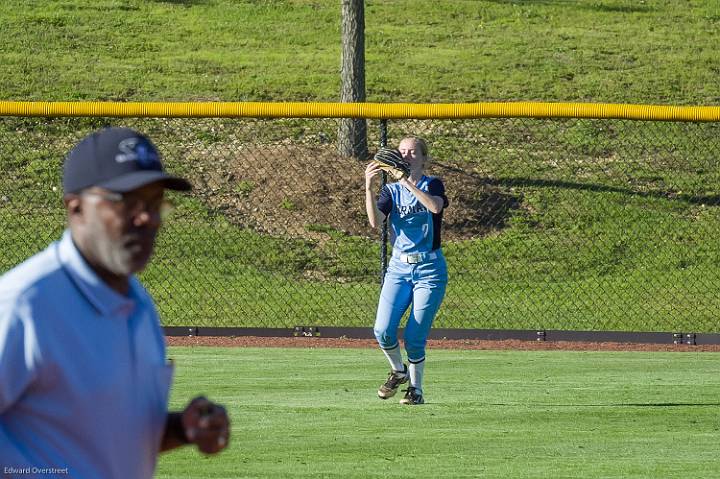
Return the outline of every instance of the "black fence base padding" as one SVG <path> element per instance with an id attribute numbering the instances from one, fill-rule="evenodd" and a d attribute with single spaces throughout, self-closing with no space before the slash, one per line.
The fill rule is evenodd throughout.
<path id="1" fill-rule="evenodd" d="M 720 344 L 720 333 L 670 332 L 586 331 L 550 330 L 503 330 L 481 329 L 438 329 L 431 329 L 430 339 L 446 339 L 459 340 L 463 339 L 486 340 L 559 341 L 670 344 L 701 345 Z M 314 337 L 368 339 L 374 338 L 372 328 L 348 327 L 330 327 L 311 325 L 291 328 L 252 328 L 230 327 L 172 326 L 164 327 L 165 336 L 247 336 L 270 337 Z"/>

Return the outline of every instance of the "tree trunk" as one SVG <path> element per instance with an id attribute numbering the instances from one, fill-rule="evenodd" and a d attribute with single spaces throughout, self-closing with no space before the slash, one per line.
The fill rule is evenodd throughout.
<path id="1" fill-rule="evenodd" d="M 342 0 L 342 23 L 341 27 L 342 37 L 341 76 L 341 102 L 365 102 L 365 91 L 364 12 L 364 0 Z M 341 155 L 354 157 L 364 161 L 368 156 L 366 119 L 341 119 L 338 134 L 338 148 Z"/>

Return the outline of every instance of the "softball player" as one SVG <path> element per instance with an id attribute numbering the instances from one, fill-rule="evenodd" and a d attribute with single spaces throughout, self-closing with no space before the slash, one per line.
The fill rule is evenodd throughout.
<path id="1" fill-rule="evenodd" d="M 443 183 L 439 178 L 424 176 L 424 169 L 429 159 L 428 148 L 424 140 L 416 137 L 407 137 L 400 142 L 398 149 L 410 167 L 410 175 L 383 187 L 376 202 L 373 194 L 375 181 L 381 170 L 376 164 L 370 163 L 365 171 L 366 185 L 366 209 L 370 225 L 375 228 L 380 226 L 384 218 L 388 216 L 393 250 L 381 291 L 374 329 L 375 337 L 392 367 L 387 380 L 378 390 L 378 396 L 384 400 L 395 395 L 399 386 L 409 381 L 409 386 L 400 404 L 416 405 L 424 403 L 422 384 L 425 360 L 425 346 L 433 320 L 443 299 L 447 283 L 447 265 L 441 249 L 441 230 L 442 214 L 448 203 Z M 412 306 L 404 334 L 404 343 L 409 367 L 404 363 L 398 339 L 398 330 L 402 316 Z"/>

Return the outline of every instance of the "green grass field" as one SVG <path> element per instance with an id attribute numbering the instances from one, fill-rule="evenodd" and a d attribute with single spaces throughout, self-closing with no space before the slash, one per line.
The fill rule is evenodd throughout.
<path id="1" fill-rule="evenodd" d="M 229 449 L 217 457 L 204 457 L 187 448 L 161 456 L 157 478 L 403 477 L 568 478 L 720 478 L 719 358 L 715 353 L 624 352 L 428 351 L 425 406 L 410 408 L 376 399 L 375 391 L 386 376 L 386 362 L 377 349 L 168 348 L 177 366 L 170 407 L 178 410 L 194 395 L 205 394 L 228 407 L 235 431 Z M 507 228 L 497 234 L 445 244 L 453 279 L 437 327 L 657 330 L 716 332 L 720 301 L 718 125 L 649 124 L 634 122 L 488 120 L 480 122 L 391 122 L 390 140 L 407 131 L 427 136 L 435 157 L 473 174 L 523 205 L 506 213 Z M 366 100 L 374 102 L 573 101 L 693 105 L 720 104 L 719 2 L 710 0 L 366 0 Z M 340 9 L 338 0 L 7 0 L 0 3 L 0 100 L 67 101 L 338 101 L 340 94 Z M 175 199 L 179 207 L 162 234 L 154 262 L 141 277 L 156 299 L 165 325 L 292 327 L 297 324 L 371 327 L 377 296 L 376 242 L 327 229 L 330 240 L 319 242 L 265 234 L 230 223 L 223 210 L 198 197 Z M 55 240 L 62 229 L 60 182 L 62 158 L 79 133 L 111 122 L 131 124 L 158 137 L 172 171 L 198 176 L 198 166 L 223 172 L 222 158 L 241 145 L 263 151 L 290 141 L 317 148 L 337 130 L 335 122 L 202 120 L 0 119 L 0 272 Z M 246 194 L 251 184 L 222 184 L 223 194 Z M 486 190 L 476 185 L 467 193 L 477 204 Z M 372 123 L 372 141 L 377 143 L 377 123 Z"/>
<path id="2" fill-rule="evenodd" d="M 720 6 L 713 0 L 657 0 L 642 2 L 631 0 L 391 0 L 367 0 L 366 13 L 367 101 L 486 101 L 490 100 L 591 101 L 643 103 L 716 104 L 720 95 L 717 79 L 720 52 L 716 48 L 720 16 Z M 152 0 L 87 0 L 35 1 L 10 0 L 0 3 L 0 80 L 2 100 L 107 100 L 338 101 L 340 86 L 340 5 L 334 0 Z"/>
<path id="3" fill-rule="evenodd" d="M 720 395 L 719 356 L 714 353 L 481 351 L 429 350 L 426 371 L 426 404 L 418 407 L 400 406 L 395 399 L 380 401 L 374 393 L 386 376 L 386 362 L 379 351 L 368 349 L 286 349 L 171 347 L 168 354 L 176 361 L 176 377 L 171 399 L 172 409 L 181 408 L 192 396 L 203 393 L 229 408 L 234 433 L 229 449 L 216 457 L 206 457 L 186 448 L 161 456 L 157 478 L 398 477 L 581 478 L 712 478 L 720 476 L 718 402 Z"/>

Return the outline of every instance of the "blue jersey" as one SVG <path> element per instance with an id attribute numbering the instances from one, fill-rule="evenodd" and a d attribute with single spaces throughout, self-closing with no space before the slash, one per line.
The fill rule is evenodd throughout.
<path id="1" fill-rule="evenodd" d="M 377 203 L 377 208 L 388 217 L 390 225 L 391 241 L 394 250 L 404 253 L 425 253 L 441 248 L 441 238 L 442 211 L 438 214 L 431 213 L 411 192 L 399 183 L 392 183 L 384 186 L 381 191 Z M 420 190 L 443 199 L 443 209 L 448 206 L 448 201 L 442 181 L 438 178 L 423 175 L 416 185 Z"/>

